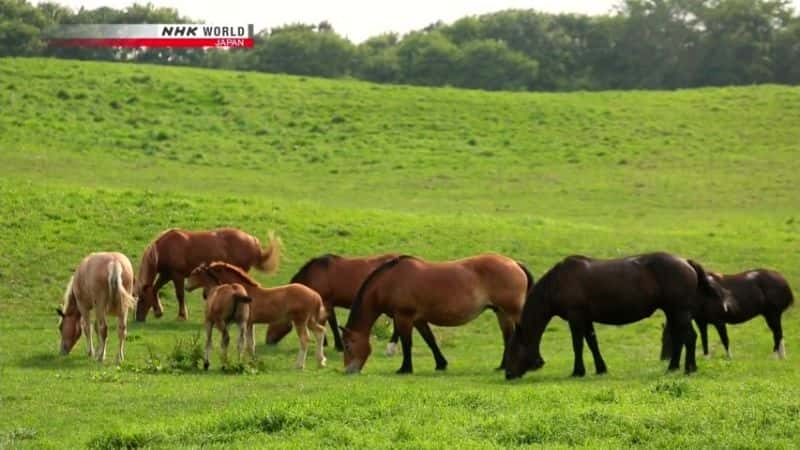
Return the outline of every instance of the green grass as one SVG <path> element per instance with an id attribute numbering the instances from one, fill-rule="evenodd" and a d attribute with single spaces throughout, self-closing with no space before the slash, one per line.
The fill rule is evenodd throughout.
<path id="1" fill-rule="evenodd" d="M 728 272 L 764 265 L 782 271 L 794 286 L 800 285 L 800 196 L 795 179 L 800 170 L 800 89 L 774 86 L 665 92 L 519 94 L 418 88 L 258 74 L 37 59 L 0 59 L 0 447 L 42 448 L 233 447 L 391 447 L 414 448 L 540 446 L 573 447 L 794 447 L 798 441 L 800 323 L 795 309 L 783 316 L 789 360 L 778 362 L 770 357 L 771 337 L 762 318 L 730 329 L 734 360 L 724 360 L 717 336 L 711 331 L 713 358 L 700 361 L 697 375 L 667 374 L 658 357 L 661 315 L 626 327 L 598 326 L 599 342 L 611 373 L 571 380 L 572 356 L 568 326 L 556 318 L 542 341 L 546 367 L 512 383 L 495 370 L 501 349 L 496 320 L 488 313 L 466 327 L 434 329 L 450 365 L 446 373 L 435 373 L 433 359 L 419 336 L 414 337 L 415 375 L 395 376 L 400 360 L 382 355 L 389 325 L 382 320 L 373 339 L 374 352 L 361 376 L 344 376 L 340 355 L 328 348 L 329 368 L 292 370 L 297 341 L 293 335 L 274 348 L 265 348 L 260 327 L 257 365 L 222 371 L 216 347 L 210 372 L 171 367 L 169 354 L 200 333 L 201 296 L 189 295 L 190 321 L 178 323 L 172 287 L 164 289 L 165 318 L 130 324 L 125 364 L 120 368 L 87 360 L 83 339 L 69 357 L 57 357 L 56 307 L 73 267 L 89 251 L 120 250 L 137 263 L 143 247 L 161 230 L 173 226 L 199 229 L 233 225 L 261 237 L 274 228 L 286 243 L 286 257 L 276 277 L 255 276 L 270 285 L 285 283 L 307 258 L 326 252 L 360 255 L 395 250 L 434 259 L 451 259 L 486 251 L 500 252 L 526 262 L 537 277 L 565 255 L 576 253 L 610 257 L 662 249 L 697 259 L 712 269 Z M 117 338 L 112 328 L 109 349 L 113 360 Z"/>

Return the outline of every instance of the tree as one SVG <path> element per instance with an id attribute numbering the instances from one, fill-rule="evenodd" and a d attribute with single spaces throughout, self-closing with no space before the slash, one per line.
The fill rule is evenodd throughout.
<path id="1" fill-rule="evenodd" d="M 529 90 L 534 83 L 538 67 L 536 63 L 520 52 L 512 51 L 505 42 L 494 40 L 476 40 L 468 43 L 464 46 L 459 72 L 461 76 L 457 84 L 462 87 L 475 88 L 490 90 Z"/>
<path id="2" fill-rule="evenodd" d="M 44 47 L 42 36 L 42 31 L 47 24 L 45 16 L 38 10 L 23 0 L 0 0 L 0 57 L 7 56 L 25 56 L 38 54 Z"/>
<path id="3" fill-rule="evenodd" d="M 408 35 L 400 42 L 397 51 L 401 72 L 401 81 L 406 83 L 435 86 L 454 82 L 457 77 L 453 70 L 460 58 L 460 50 L 440 32 L 435 31 L 429 33 L 415 32 Z"/>

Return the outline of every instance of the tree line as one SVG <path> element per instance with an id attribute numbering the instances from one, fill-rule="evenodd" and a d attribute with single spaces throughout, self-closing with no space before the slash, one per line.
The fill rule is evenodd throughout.
<path id="1" fill-rule="evenodd" d="M 508 10 L 484 15 L 464 17 L 450 24 L 439 22 L 401 36 L 396 33 L 381 34 L 356 45 L 336 32 L 330 23 L 289 25 L 258 31 L 254 50 L 186 49 L 78 49 L 48 48 L 44 31 L 52 25 L 90 23 L 192 23 L 175 9 L 136 4 L 123 9 L 107 8 L 72 10 L 56 3 L 31 4 L 25 0 L 0 0 L 0 56 L 49 56 L 67 58 L 147 62 L 325 77 L 352 77 L 375 82 L 501 90 L 525 90 L 548 91 L 620 89 L 664 89 L 761 83 L 800 84 L 800 19 L 787 0 L 622 0 L 612 13 L 606 15 L 552 14 L 528 10 Z"/>

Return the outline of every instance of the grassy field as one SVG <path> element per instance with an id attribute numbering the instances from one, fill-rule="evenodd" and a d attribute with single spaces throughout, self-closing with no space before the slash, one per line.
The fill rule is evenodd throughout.
<path id="1" fill-rule="evenodd" d="M 567 447 L 792 448 L 800 441 L 800 323 L 796 308 L 783 315 L 788 360 L 771 358 L 771 336 L 762 318 L 730 329 L 734 360 L 725 360 L 716 334 L 711 331 L 712 358 L 700 361 L 697 375 L 669 374 L 658 358 L 661 314 L 627 327 L 596 327 L 610 374 L 571 380 L 572 355 L 568 326 L 555 318 L 543 340 L 544 369 L 509 383 L 495 370 L 502 348 L 495 318 L 488 313 L 466 327 L 433 329 L 450 364 L 446 373 L 435 373 L 433 359 L 418 334 L 414 339 L 415 374 L 395 375 L 401 359 L 382 355 L 390 327 L 383 319 L 375 330 L 374 351 L 361 376 L 344 376 L 340 353 L 328 348 L 329 368 L 292 370 L 297 341 L 293 335 L 276 347 L 264 347 L 261 327 L 256 365 L 221 371 L 216 347 L 209 373 L 192 368 L 192 341 L 200 333 L 201 297 L 189 295 L 190 321 L 179 323 L 171 285 L 164 290 L 165 318 L 130 324 L 124 366 L 88 361 L 83 339 L 69 357 L 57 356 L 56 306 L 75 264 L 90 251 L 120 250 L 136 264 L 145 245 L 163 228 L 236 226 L 260 237 L 275 229 L 285 242 L 286 256 L 277 276 L 255 275 L 267 285 L 284 284 L 309 257 L 328 252 L 353 255 L 396 251 L 449 260 L 485 251 L 501 252 L 527 263 L 537 277 L 564 256 L 575 253 L 609 257 L 663 249 L 702 261 L 706 267 L 726 273 L 763 265 L 783 272 L 795 288 L 800 284 L 800 89 L 774 86 L 683 91 L 546 94 L 499 93 L 393 86 L 247 73 L 35 59 L 0 59 L 0 447 L 16 448 L 190 448 L 315 447 L 470 448 L 528 446 Z"/>

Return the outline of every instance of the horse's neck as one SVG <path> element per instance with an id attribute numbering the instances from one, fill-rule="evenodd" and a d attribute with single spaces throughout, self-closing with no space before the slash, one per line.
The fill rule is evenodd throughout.
<path id="1" fill-rule="evenodd" d="M 80 311 L 78 307 L 76 296 L 71 291 L 68 296 L 68 301 L 64 313 L 67 316 L 78 315 L 76 316 L 80 317 Z"/>
<path id="2" fill-rule="evenodd" d="M 361 331 L 368 332 L 381 314 L 373 303 L 363 298 L 357 315 L 352 315 L 352 309 L 349 318 L 348 316 L 347 328 L 356 331 Z"/>

